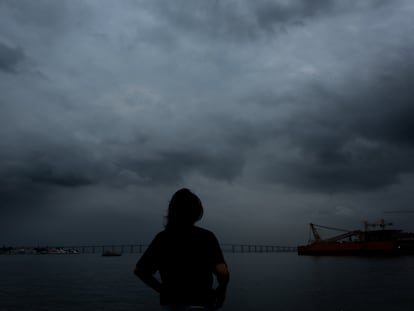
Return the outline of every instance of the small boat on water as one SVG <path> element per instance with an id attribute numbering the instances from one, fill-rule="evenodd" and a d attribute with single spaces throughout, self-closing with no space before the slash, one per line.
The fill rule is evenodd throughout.
<path id="1" fill-rule="evenodd" d="M 394 230 L 386 229 L 387 226 L 391 226 L 391 223 L 386 223 L 382 218 L 379 222 L 371 224 L 365 221 L 365 230 L 346 230 L 313 224 L 309 225 L 314 238 L 306 245 L 302 245 L 298 246 L 298 255 L 361 255 L 365 256 L 390 255 L 414 255 L 414 233 L 403 232 L 402 230 Z M 344 233 L 328 238 L 322 239 L 318 230 L 320 229 L 327 229 L 332 230 L 341 231 Z M 379 230 L 371 230 L 370 227 L 379 227 Z"/>
<path id="2" fill-rule="evenodd" d="M 118 253 L 114 251 L 104 251 L 102 254 L 102 256 L 107 257 L 121 256 L 122 254 L 123 253 Z"/>

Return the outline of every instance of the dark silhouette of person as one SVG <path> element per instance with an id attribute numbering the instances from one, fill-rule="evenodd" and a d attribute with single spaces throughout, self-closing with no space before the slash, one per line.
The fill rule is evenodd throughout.
<path id="1" fill-rule="evenodd" d="M 217 310 L 223 305 L 229 280 L 229 272 L 217 239 L 212 232 L 193 225 L 203 217 L 203 208 L 200 199 L 188 189 L 184 188 L 177 191 L 172 197 L 169 204 L 165 229 L 156 235 L 154 239 L 138 261 L 135 268 L 134 273 L 147 285 L 160 293 L 160 303 L 165 311 L 198 310 Z M 216 277 L 218 286 L 213 290 L 213 276 Z M 159 272 L 160 280 L 155 277 L 155 272 Z"/>

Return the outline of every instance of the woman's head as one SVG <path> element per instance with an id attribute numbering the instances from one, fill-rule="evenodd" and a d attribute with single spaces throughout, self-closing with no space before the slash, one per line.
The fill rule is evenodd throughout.
<path id="1" fill-rule="evenodd" d="M 198 196 L 193 193 L 188 189 L 183 188 L 175 192 L 170 201 L 168 209 L 167 220 L 167 227 L 176 226 L 190 226 L 202 218 L 203 214 L 203 209 L 201 201 Z"/>

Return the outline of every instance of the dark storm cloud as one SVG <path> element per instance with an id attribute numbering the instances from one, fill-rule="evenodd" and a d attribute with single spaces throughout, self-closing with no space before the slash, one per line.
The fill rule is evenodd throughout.
<path id="1" fill-rule="evenodd" d="M 206 1 L 198 0 L 192 1 L 180 0 L 171 2 L 155 1 L 151 2 L 151 13 L 158 15 L 180 33 L 192 33 L 217 39 L 240 41 L 255 39 L 260 37 L 286 31 L 290 27 L 304 26 L 310 20 L 321 16 L 347 13 L 358 10 L 377 7 L 386 3 L 388 1 L 356 1 L 346 2 L 338 0 L 322 0 L 310 1 L 304 0 L 282 1 L 267 0 L 249 1 Z"/>
<path id="2" fill-rule="evenodd" d="M 17 1 L 9 0 L 0 0 L 0 8 L 6 11 L 10 18 L 16 21 L 23 27 L 38 27 L 37 30 L 43 29 L 48 32 L 49 35 L 61 32 L 68 24 L 68 18 L 71 13 L 75 13 L 73 22 L 79 22 L 86 12 L 87 12 L 86 7 L 81 1 L 63 1 L 59 2 L 47 0 L 40 0 L 36 1 L 24 0 Z"/>
<path id="3" fill-rule="evenodd" d="M 32 170 L 28 176 L 31 182 L 35 183 L 57 185 L 55 186 L 72 187 L 78 187 L 93 184 L 95 180 L 83 172 L 82 169 L 73 164 L 69 164 L 68 167 L 58 167 L 51 165 L 42 166 L 38 165 Z"/>
<path id="4" fill-rule="evenodd" d="M 101 184 L 116 188 L 130 185 L 143 186 L 149 186 L 182 183 L 189 175 L 198 174 L 214 180 L 222 180 L 230 182 L 242 174 L 244 158 L 236 153 L 243 150 L 238 145 L 232 153 L 218 143 L 210 145 L 207 141 L 204 145 L 193 148 L 185 147 L 177 147 L 160 151 L 152 150 L 151 141 L 141 138 L 135 141 L 134 145 L 126 145 L 112 139 L 107 140 L 100 144 L 88 145 L 68 137 L 57 131 L 41 138 L 33 135 L 23 135 L 19 143 L 12 143 L 13 148 L 0 150 L 0 156 L 2 160 L 0 164 L 0 190 L 1 209 L 11 210 L 14 205 L 20 208 L 32 208 L 34 201 L 41 201 L 43 197 L 53 192 L 60 187 L 68 190 Z M 222 137 L 226 144 L 232 140 L 233 134 Z M 144 150 L 151 151 L 146 156 Z M 115 154 L 109 150 L 116 150 Z M 62 141 L 59 137 L 65 137 Z"/>
<path id="5" fill-rule="evenodd" d="M 284 129 L 289 141 L 286 147 L 298 150 L 295 155 L 284 159 L 274 165 L 271 175 L 272 180 L 308 189 L 323 191 L 343 191 L 356 190 L 361 191 L 374 190 L 398 183 L 401 175 L 414 173 L 414 129 L 412 120 L 414 119 L 414 107 L 412 103 L 414 96 L 414 90 L 411 81 L 414 81 L 414 59 L 410 57 L 391 64 L 378 64 L 380 70 L 367 82 L 360 81 L 355 75 L 354 80 L 347 83 L 346 92 L 326 88 L 321 85 L 310 87 L 306 93 L 312 108 L 295 114 L 285 125 Z"/>
<path id="6" fill-rule="evenodd" d="M 145 160 L 127 161 L 126 168 L 135 172 L 140 176 L 145 184 L 174 183 L 182 182 L 183 178 L 192 173 L 199 173 L 207 177 L 219 180 L 231 181 L 235 178 L 240 176 L 243 168 L 243 159 L 240 157 L 234 157 L 233 154 L 209 154 L 208 148 L 205 150 L 198 151 L 194 150 L 164 151 L 157 154 L 154 158 Z"/>
<path id="7" fill-rule="evenodd" d="M 25 146 L 15 146 L 15 150 L 7 150 L 3 149 L 0 153 L 1 162 L 0 167 L 0 209 L 9 211 L 18 208 L 13 212 L 18 212 L 21 208 L 26 209 L 32 209 L 38 207 L 40 203 L 56 188 L 62 187 L 67 188 L 75 188 L 97 183 L 102 178 L 101 175 L 107 172 L 100 172 L 100 164 L 93 160 L 88 152 L 81 146 L 69 145 L 59 145 L 44 141 L 35 140 L 27 141 Z"/>
<path id="8" fill-rule="evenodd" d="M 18 67 L 20 63 L 24 60 L 25 56 L 23 51 L 22 48 L 18 47 L 11 47 L 1 42 L 0 43 L 0 70 L 5 71 L 3 72 L 13 73 L 17 72 Z"/>

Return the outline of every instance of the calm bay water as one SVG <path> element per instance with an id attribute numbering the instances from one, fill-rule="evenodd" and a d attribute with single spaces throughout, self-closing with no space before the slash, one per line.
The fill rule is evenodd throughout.
<path id="1" fill-rule="evenodd" d="M 231 270 L 231 279 L 226 306 L 221 310 L 304 310 L 333 311 L 383 310 L 410 311 L 414 310 L 414 257 L 382 258 L 338 257 L 300 257 L 293 253 L 230 254 L 225 254 Z M 102 257 L 96 254 L 80 255 L 24 255 L 0 256 L 0 310 L 143 310 L 147 311 L 160 310 L 157 295 L 147 288 L 131 273 L 139 254 L 125 254 L 120 257 Z"/>

